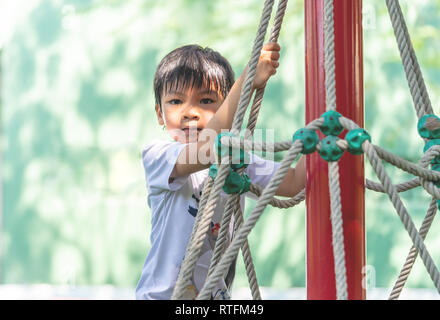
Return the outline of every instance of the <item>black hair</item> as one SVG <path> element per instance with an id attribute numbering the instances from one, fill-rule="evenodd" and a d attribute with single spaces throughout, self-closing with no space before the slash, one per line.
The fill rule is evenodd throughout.
<path id="1" fill-rule="evenodd" d="M 162 110 L 161 99 L 161 94 L 172 89 L 191 88 L 200 88 L 203 86 L 219 91 L 225 99 L 234 82 L 234 73 L 228 61 L 217 52 L 209 48 L 203 48 L 198 45 L 186 45 L 173 50 L 162 59 L 157 68 L 154 79 L 154 87 L 155 101 Z"/>

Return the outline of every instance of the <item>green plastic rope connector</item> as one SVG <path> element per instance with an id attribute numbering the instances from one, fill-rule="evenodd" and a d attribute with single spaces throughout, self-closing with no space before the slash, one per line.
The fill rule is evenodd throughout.
<path id="1" fill-rule="evenodd" d="M 217 155 L 221 157 L 225 157 L 227 155 L 231 157 L 231 167 L 235 170 L 248 166 L 250 162 L 250 158 L 249 154 L 242 149 L 237 149 L 230 147 L 226 147 L 220 143 L 223 136 L 235 137 L 235 135 L 230 132 L 221 132 L 217 137 L 215 144 L 215 150 L 217 151 Z"/>
<path id="2" fill-rule="evenodd" d="M 213 179 L 215 179 L 217 175 L 218 171 L 218 168 L 216 164 L 212 164 L 209 169 L 209 176 Z"/>
<path id="3" fill-rule="evenodd" d="M 345 139 L 348 143 L 348 152 L 349 152 L 354 155 L 359 155 L 363 153 L 362 144 L 367 140 L 371 142 L 371 137 L 367 131 L 363 129 L 360 128 L 358 129 L 351 130 L 346 134 Z"/>
<path id="4" fill-rule="evenodd" d="M 344 152 L 344 150 L 339 147 L 336 143 L 339 139 L 339 138 L 335 136 L 330 135 L 321 140 L 321 145 L 319 153 L 320 154 L 322 158 L 328 162 L 334 162 L 339 160 L 342 156 Z"/>
<path id="5" fill-rule="evenodd" d="M 424 147 L 423 152 L 425 153 L 427 150 L 436 145 L 440 145 L 440 139 L 431 139 L 433 140 L 428 140 Z M 431 164 L 440 164 L 440 155 L 431 160 Z"/>
<path id="6" fill-rule="evenodd" d="M 243 171 L 242 175 L 239 174 L 230 167 L 230 172 L 226 179 L 223 188 L 222 186 L 223 191 L 227 194 L 239 193 L 240 194 L 244 193 L 250 190 L 251 181 L 249 176 Z M 212 164 L 209 169 L 209 176 L 213 179 L 215 179 L 218 173 L 218 167 L 216 164 Z"/>
<path id="7" fill-rule="evenodd" d="M 316 149 L 316 147 L 319 142 L 319 137 L 315 130 L 304 128 L 297 130 L 293 136 L 292 140 L 293 144 L 296 140 L 301 140 L 303 144 L 302 154 L 308 154 L 313 153 Z"/>
<path id="8" fill-rule="evenodd" d="M 237 194 L 235 193 L 241 194 L 250 190 L 250 184 L 251 182 L 249 176 L 245 173 L 243 172 L 242 176 L 238 173 L 237 172 L 232 170 L 226 179 L 225 184 L 223 187 L 223 191 L 228 194 Z"/>
<path id="9" fill-rule="evenodd" d="M 417 127 L 419 135 L 423 138 L 430 139 L 436 139 L 440 138 L 440 118 L 437 116 L 433 114 L 428 114 L 421 117 L 418 122 Z"/>
<path id="10" fill-rule="evenodd" d="M 321 115 L 322 118 L 324 118 L 324 122 L 321 127 L 320 129 L 323 134 L 327 136 L 331 135 L 334 136 L 338 136 L 343 130 L 343 128 L 339 121 L 339 119 L 342 115 L 336 111 L 330 110 Z"/>

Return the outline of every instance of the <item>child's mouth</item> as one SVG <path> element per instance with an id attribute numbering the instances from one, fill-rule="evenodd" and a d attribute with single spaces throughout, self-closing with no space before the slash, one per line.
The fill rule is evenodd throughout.
<path id="1" fill-rule="evenodd" d="M 199 134 L 202 129 L 202 128 L 193 127 L 189 127 L 187 128 L 183 128 L 182 130 L 185 134 L 186 138 L 187 137 L 193 136 L 198 137 Z"/>
<path id="2" fill-rule="evenodd" d="M 203 129 L 202 128 L 192 127 L 188 127 L 181 129 L 185 132 L 199 132 Z"/>

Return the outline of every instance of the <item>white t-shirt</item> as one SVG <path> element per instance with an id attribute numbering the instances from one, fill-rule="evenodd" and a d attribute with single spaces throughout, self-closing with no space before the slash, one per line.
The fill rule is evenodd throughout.
<path id="1" fill-rule="evenodd" d="M 169 184 L 169 178 L 178 157 L 185 145 L 178 142 L 164 141 L 154 141 L 146 146 L 142 154 L 148 194 L 148 202 L 151 212 L 151 248 L 145 261 L 140 279 L 136 289 L 136 299 L 170 299 L 172 294 L 193 228 L 204 183 L 209 174 L 209 169 L 205 169 L 186 176 L 177 177 Z M 216 238 L 227 198 L 226 194 L 222 190 L 212 220 L 210 229 L 203 245 L 201 256 L 197 262 L 192 279 L 192 285 L 188 287 L 184 297 L 191 299 L 199 292 L 206 278 Z M 253 183 L 265 187 L 278 167 L 279 163 L 263 159 L 251 153 L 250 163 L 245 170 Z M 228 298 L 228 285 L 223 278 L 218 287 L 213 294 L 214 298 Z M 245 195 L 256 199 L 255 195 L 248 192 L 241 195 L 240 202 L 243 213 L 244 211 Z M 230 233 L 232 230 L 232 220 L 231 222 Z"/>

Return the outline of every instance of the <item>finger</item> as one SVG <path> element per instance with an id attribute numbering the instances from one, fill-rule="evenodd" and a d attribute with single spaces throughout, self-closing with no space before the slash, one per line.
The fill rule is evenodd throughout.
<path id="1" fill-rule="evenodd" d="M 278 60 L 280 57 L 280 53 L 277 51 L 272 51 L 270 57 L 272 60 Z"/>
<path id="2" fill-rule="evenodd" d="M 263 45 L 263 50 L 272 51 L 280 51 L 281 49 L 280 45 L 278 43 L 274 42 L 269 42 Z"/>
<path id="3" fill-rule="evenodd" d="M 278 60 L 280 57 L 280 53 L 276 51 L 263 51 L 260 57 L 264 60 Z"/>

